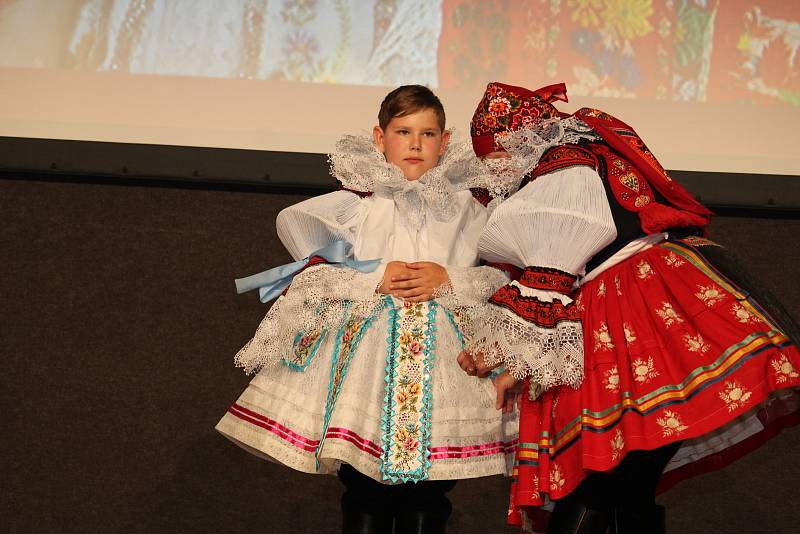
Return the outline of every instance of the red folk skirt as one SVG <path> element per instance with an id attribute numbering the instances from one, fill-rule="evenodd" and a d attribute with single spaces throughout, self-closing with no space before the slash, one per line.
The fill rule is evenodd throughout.
<path id="1" fill-rule="evenodd" d="M 797 422 L 800 379 L 800 351 L 768 314 L 749 294 L 715 269 L 697 248 L 680 241 L 667 241 L 641 252 L 601 273 L 581 288 L 576 301 L 582 312 L 586 374 L 579 389 L 562 386 L 547 391 L 534 401 L 524 398 L 521 405 L 520 435 L 508 522 L 519 525 L 523 522 L 522 512 L 535 512 L 535 508 L 568 495 L 590 473 L 612 470 L 629 450 L 651 450 L 679 440 L 687 454 L 678 453 L 661 481 L 670 484 L 689 476 L 723 466 L 762 443 L 782 427 Z M 535 530 L 541 529 L 541 513 L 528 514 Z"/>

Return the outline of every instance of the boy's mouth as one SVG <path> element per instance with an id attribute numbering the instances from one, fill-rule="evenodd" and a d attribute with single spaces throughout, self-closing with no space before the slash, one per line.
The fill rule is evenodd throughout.
<path id="1" fill-rule="evenodd" d="M 424 161 L 422 158 L 417 158 L 411 157 L 413 158 L 405 158 L 405 161 L 411 163 L 411 164 L 415 164 L 420 163 Z"/>

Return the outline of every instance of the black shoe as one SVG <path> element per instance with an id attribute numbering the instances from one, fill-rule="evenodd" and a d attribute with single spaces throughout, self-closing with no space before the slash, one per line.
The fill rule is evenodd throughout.
<path id="1" fill-rule="evenodd" d="M 347 491 L 342 498 L 342 534 L 392 534 L 394 518 L 389 511 L 379 504 L 365 499 L 357 497 Z"/>
<path id="2" fill-rule="evenodd" d="M 444 534 L 449 511 L 437 510 L 411 510 L 398 513 L 395 520 L 395 534 Z"/>
<path id="3" fill-rule="evenodd" d="M 612 514 L 610 509 L 599 509 L 589 508 L 583 503 L 575 501 L 557 501 L 556 506 L 550 517 L 546 534 L 605 534 L 612 520 Z"/>
<path id="4" fill-rule="evenodd" d="M 654 505 L 647 507 L 628 507 L 622 506 L 615 509 L 615 515 L 611 530 L 611 534 L 666 534 L 665 517 L 665 507 L 658 505 Z"/>

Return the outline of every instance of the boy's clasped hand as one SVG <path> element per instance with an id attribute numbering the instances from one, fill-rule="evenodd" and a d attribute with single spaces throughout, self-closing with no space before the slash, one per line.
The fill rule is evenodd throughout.
<path id="1" fill-rule="evenodd" d="M 388 294 L 412 303 L 422 302 L 434 299 L 436 290 L 449 282 L 449 277 L 445 268 L 435 262 L 412 262 L 392 261 L 387 264 L 382 284 L 378 288 L 379 293 Z"/>

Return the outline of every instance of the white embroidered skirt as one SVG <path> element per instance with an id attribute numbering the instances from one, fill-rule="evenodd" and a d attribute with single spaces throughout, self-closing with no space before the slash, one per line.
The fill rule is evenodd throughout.
<path id="1" fill-rule="evenodd" d="M 228 438 L 253 453 L 307 473 L 335 474 L 342 462 L 379 481 L 390 483 L 427 480 L 463 479 L 511 472 L 518 430 L 517 413 L 505 415 L 495 408 L 495 390 L 490 380 L 466 376 L 455 359 L 462 346 L 461 335 L 451 314 L 435 301 L 407 306 L 387 296 L 382 307 L 368 318 L 350 318 L 335 328 L 298 333 L 282 362 L 261 371 L 215 427 Z"/>

